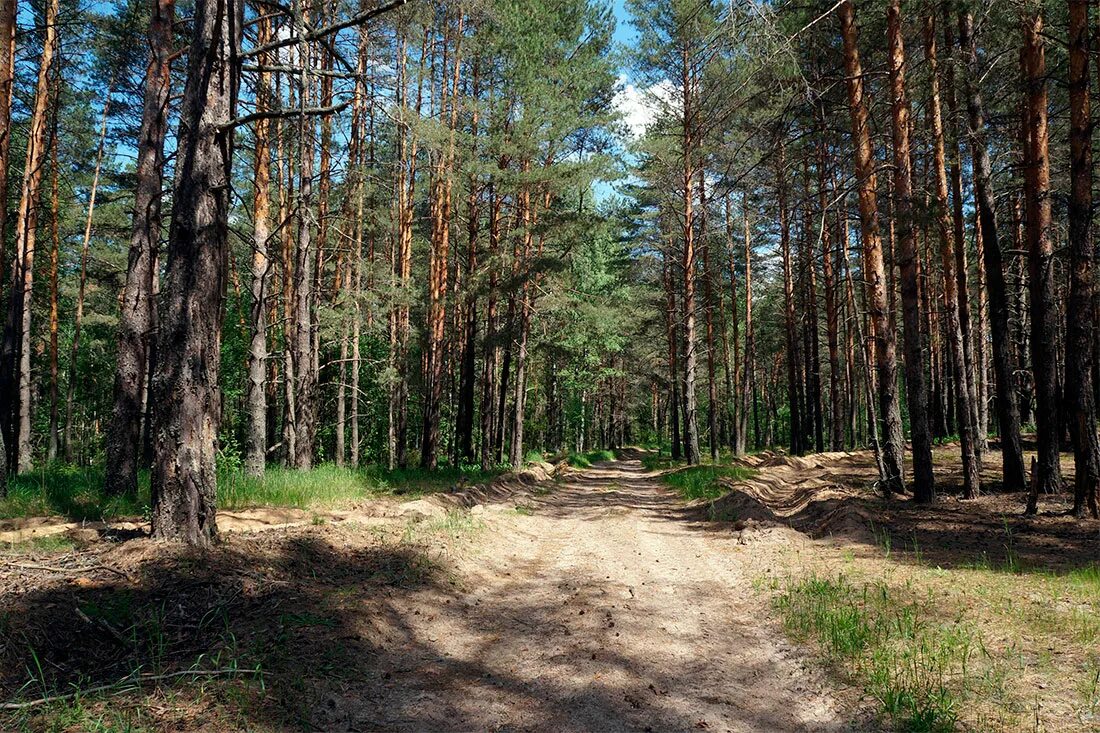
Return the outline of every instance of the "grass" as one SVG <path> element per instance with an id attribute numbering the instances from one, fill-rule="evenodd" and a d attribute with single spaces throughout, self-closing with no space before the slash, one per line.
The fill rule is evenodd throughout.
<path id="1" fill-rule="evenodd" d="M 606 461 L 612 461 L 616 459 L 616 455 L 612 450 L 593 450 L 582 453 L 570 453 L 567 459 L 569 465 L 575 468 L 588 468 L 596 463 Z"/>
<path id="2" fill-rule="evenodd" d="M 996 662 L 988 656 L 976 630 L 964 622 L 931 623 L 926 606 L 933 598 L 907 598 L 885 584 L 854 584 L 841 574 L 834 578 L 813 576 L 791 583 L 774 601 L 789 631 L 798 639 L 815 639 L 828 659 L 863 684 L 868 694 L 876 699 L 896 730 L 932 733 L 955 730 L 959 719 L 960 689 L 971 685 L 975 666 L 988 667 Z"/>
<path id="3" fill-rule="evenodd" d="M 250 477 L 236 468 L 219 470 L 218 507 L 231 510 L 260 506 L 290 507 L 304 509 L 333 507 L 364 499 L 390 495 L 413 498 L 450 489 L 454 486 L 483 483 L 499 473 L 472 468 L 442 468 L 432 471 L 415 468 L 388 470 L 376 465 L 355 469 L 324 464 L 307 472 L 270 466 L 261 478 Z M 140 476 L 137 497 L 106 497 L 103 491 L 103 470 L 99 467 L 80 467 L 55 464 L 37 468 L 10 481 L 8 497 L 0 500 L 0 519 L 31 516 L 63 516 L 76 521 L 146 515 L 150 503 L 148 473 Z"/>
<path id="4" fill-rule="evenodd" d="M 723 482 L 727 480 L 738 481 L 749 479 L 758 474 L 754 469 L 742 466 L 699 465 L 668 473 L 663 476 L 665 483 L 675 489 L 684 500 L 709 499 L 716 499 L 727 493 L 728 489 Z"/>
<path id="5" fill-rule="evenodd" d="M 831 551 L 790 560 L 802 566 L 790 580 L 770 582 L 774 602 L 792 638 L 813 641 L 826 661 L 859 685 L 877 702 L 892 729 L 906 731 L 980 730 L 985 731 L 1034 730 L 1094 731 L 1100 716 L 1100 565 L 1094 563 L 1074 569 L 1053 570 L 1022 565 L 1007 542 L 1004 557 L 955 568 L 934 567 L 896 542 L 890 555 L 881 530 L 876 533 L 878 548 L 870 555 L 848 551 L 834 557 Z"/>

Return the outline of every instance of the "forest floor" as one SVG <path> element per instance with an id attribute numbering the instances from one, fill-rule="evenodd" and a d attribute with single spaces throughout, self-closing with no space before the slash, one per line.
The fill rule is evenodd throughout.
<path id="1" fill-rule="evenodd" d="M 10 545 L 0 556 L 0 701 L 0 729 L 307 730 L 797 730 L 944 729 L 954 724 L 981 730 L 1097 730 L 1100 707 L 1100 524 L 1062 518 L 1060 498 L 1048 499 L 1039 518 L 1021 518 L 1017 497 L 994 495 L 975 502 L 943 501 L 927 510 L 872 495 L 870 458 L 864 453 L 792 458 L 767 454 L 745 460 L 752 476 L 728 481 L 723 498 L 685 503 L 666 483 L 667 474 L 645 470 L 637 452 L 618 460 L 537 480 L 499 479 L 489 488 L 402 503 L 382 502 L 320 513 L 250 510 L 224 517 L 225 541 L 205 554 L 140 539 L 141 526 L 83 530 Z M 947 448 L 936 452 L 940 483 L 950 488 L 958 463 Z"/>

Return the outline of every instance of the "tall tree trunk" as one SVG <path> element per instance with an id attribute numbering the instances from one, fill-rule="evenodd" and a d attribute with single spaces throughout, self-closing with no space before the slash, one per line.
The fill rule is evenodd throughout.
<path id="1" fill-rule="evenodd" d="M 1093 163 L 1092 156 L 1092 126 L 1089 95 L 1089 4 L 1080 0 L 1069 0 L 1069 65 L 1071 173 L 1071 193 L 1069 210 L 1070 290 L 1067 306 L 1066 373 L 1066 393 L 1070 430 L 1074 446 L 1075 480 L 1074 514 L 1080 517 L 1087 511 L 1094 518 L 1100 518 L 1100 442 L 1097 435 L 1097 423 L 1092 380 L 1095 342 L 1094 337 L 1094 250 L 1091 236 Z"/>
<path id="2" fill-rule="evenodd" d="M 954 242 L 956 288 L 968 395 L 969 422 L 972 430 L 973 450 L 980 469 L 986 438 L 981 428 L 979 401 L 979 373 L 976 366 L 974 339 L 969 293 L 969 271 L 965 233 L 964 208 L 962 184 L 962 167 L 955 79 L 955 46 L 954 29 L 950 19 L 950 3 L 945 1 L 940 3 L 943 14 L 943 34 L 946 57 L 942 67 L 943 83 L 941 91 L 946 103 L 947 113 L 944 124 L 944 133 L 950 183 Z"/>
<path id="3" fill-rule="evenodd" d="M 803 162 L 804 204 L 802 253 L 804 264 L 803 268 L 806 318 L 805 326 L 806 354 L 806 376 L 807 434 L 812 427 L 815 451 L 824 452 L 824 420 L 821 385 L 820 328 L 817 294 L 813 216 L 811 202 L 811 178 L 807 156 Z M 821 210 L 821 226 L 818 230 L 819 243 L 826 239 L 825 213 Z M 807 448 L 810 443 L 807 435 Z"/>
<path id="4" fill-rule="evenodd" d="M 700 205 L 699 226 L 700 246 L 703 258 L 705 325 L 707 348 L 708 427 L 709 447 L 712 460 L 717 461 L 719 456 L 718 427 L 718 399 L 716 377 L 716 358 L 714 316 L 715 305 L 714 286 L 714 278 L 707 226 L 707 203 L 705 185 L 705 168 L 701 165 L 699 169 Z"/>
<path id="5" fill-rule="evenodd" d="M 425 355 L 423 421 L 420 464 L 424 468 L 433 469 L 437 466 L 445 356 L 446 296 L 448 289 L 448 278 L 452 196 L 452 172 L 454 161 L 458 106 L 457 96 L 460 67 L 460 42 L 456 40 L 452 61 L 453 71 L 448 82 L 447 56 L 445 51 L 440 86 L 440 116 L 447 118 L 448 136 L 446 147 L 436 154 L 437 163 L 433 178 L 431 200 L 432 220 L 431 247 L 429 260 L 427 341 Z M 463 25 L 461 15 L 457 23 L 457 38 L 461 39 Z M 450 39 L 444 38 L 444 49 L 448 48 Z M 446 22 L 450 36 L 450 19 Z"/>
<path id="6" fill-rule="evenodd" d="M 839 337 L 834 268 L 834 235 L 839 236 L 839 232 L 834 232 L 828 223 L 829 196 L 828 181 L 829 156 L 825 133 L 824 110 L 819 106 L 817 155 L 819 204 L 822 234 L 820 248 L 822 259 L 822 276 L 825 305 L 826 331 L 829 371 L 829 451 L 839 451 L 843 449 L 842 395 L 840 382 L 841 374 L 839 352 Z"/>
<path id="7" fill-rule="evenodd" d="M 540 236 L 537 253 L 532 251 L 534 235 L 533 231 L 538 221 L 538 214 L 531 199 L 530 184 L 525 182 L 520 197 L 519 210 L 522 244 L 523 283 L 519 301 L 519 330 L 517 338 L 512 440 L 509 461 L 514 468 L 522 465 L 524 458 L 524 433 L 526 413 L 528 348 L 534 306 L 534 292 L 537 288 L 537 274 L 532 271 L 531 259 L 541 255 L 543 244 Z M 549 209 L 549 193 L 544 198 L 544 209 Z M 528 173 L 530 169 L 529 163 L 525 162 L 523 172 Z"/>
<path id="8" fill-rule="evenodd" d="M 477 329 L 478 322 L 476 278 L 478 263 L 478 243 L 480 219 L 479 200 L 481 184 L 477 174 L 471 174 L 467 181 L 467 254 L 465 266 L 465 283 L 466 287 L 464 337 L 461 355 L 460 382 L 456 423 L 457 453 L 461 463 L 473 464 L 475 459 L 474 436 Z M 477 140 L 479 122 L 478 109 L 475 103 L 471 117 L 471 140 Z M 473 73 L 472 97 L 476 100 L 478 96 L 478 68 L 475 62 Z M 470 155 L 472 159 L 477 159 L 476 141 Z"/>
<path id="9" fill-rule="evenodd" d="M 270 220 L 270 120 L 260 119 L 254 125 L 255 146 L 253 174 L 254 188 L 251 290 L 251 333 L 248 358 L 247 415 L 244 466 L 246 473 L 252 476 L 262 476 L 265 470 L 267 447 L 267 393 L 266 379 L 268 352 L 267 339 L 268 290 L 270 282 L 271 261 L 268 255 L 268 242 L 271 237 Z M 268 72 L 260 72 L 256 94 L 256 110 L 262 112 L 274 107 L 270 100 Z M 257 43 L 262 45 L 270 39 L 270 21 L 261 21 Z"/>
<path id="10" fill-rule="evenodd" d="M 13 464 L 18 473 L 24 473 L 32 467 L 32 420 L 31 325 L 34 263 L 40 190 L 48 150 L 50 93 L 52 68 L 59 44 L 57 29 L 58 0 L 47 0 L 45 11 L 45 36 L 29 123 L 26 155 L 18 209 L 15 222 L 15 265 L 12 277 L 8 319 L 5 329 L 2 359 L 6 377 L 0 386 L 5 402 L 16 396 L 16 409 L 6 408 L 3 412 L 14 416 Z"/>
<path id="11" fill-rule="evenodd" d="M 935 33 L 935 17 L 930 14 L 925 17 L 925 53 L 929 64 L 930 92 L 930 112 L 934 153 L 936 218 L 939 226 L 944 289 L 944 312 L 955 384 L 955 390 L 962 456 L 964 498 L 974 498 L 980 493 L 980 473 L 974 420 L 976 415 L 972 401 L 971 378 L 969 372 L 964 334 L 961 326 L 960 303 L 967 295 L 959 290 L 959 281 L 956 270 L 958 263 L 955 252 L 964 243 L 956 240 L 957 231 L 954 227 L 948 199 L 948 176 L 945 158 L 945 139 L 942 116 Z"/>
<path id="12" fill-rule="evenodd" d="M 77 366 L 82 329 L 87 279 L 87 267 L 98 187 L 105 145 L 108 113 L 111 99 L 109 87 L 102 115 L 100 136 L 97 156 L 89 198 L 81 249 L 78 293 L 74 320 L 73 335 L 70 352 L 64 433 L 64 441 L 66 460 L 71 462 L 73 458 L 72 440 L 73 416 L 77 377 Z M 125 491 L 123 487 L 110 487 L 111 491 Z M 135 485 L 136 489 L 136 463 L 135 465 Z M 114 469 L 108 469 L 109 474 Z"/>
<path id="13" fill-rule="evenodd" d="M 11 113 L 13 97 L 15 65 L 15 45 L 17 29 L 17 12 L 18 0 L 1 0 L 0 5 L 0 282 L 2 282 L 7 259 L 6 250 L 8 215 L 8 170 L 11 135 Z"/>
<path id="14" fill-rule="evenodd" d="M 187 79 L 181 104 L 177 170 L 168 243 L 164 317 L 161 325 L 156 372 L 153 377 L 155 452 L 152 476 L 152 531 L 154 538 L 180 540 L 197 545 L 209 545 L 216 537 L 216 445 L 221 416 L 221 394 L 218 383 L 222 316 L 225 296 L 233 132 L 228 123 L 233 119 L 238 82 L 234 60 L 240 40 L 242 5 L 234 0 L 196 0 L 193 13 L 193 31 L 188 57 Z"/>
<path id="15" fill-rule="evenodd" d="M 748 424 L 747 420 L 748 404 L 746 398 L 749 376 L 748 369 L 742 370 L 740 327 L 738 311 L 738 295 L 733 222 L 731 215 L 731 195 L 727 195 L 726 200 L 727 255 L 730 279 L 730 310 L 732 334 L 732 358 L 727 354 L 728 371 L 731 375 L 731 385 L 727 388 L 731 415 L 731 448 L 735 456 L 744 455 L 746 448 Z M 746 238 L 748 235 L 747 210 L 744 214 L 746 226 Z M 743 201 L 743 206 L 747 205 L 747 201 Z"/>
<path id="16" fill-rule="evenodd" d="M 914 470 L 914 496 L 918 502 L 932 502 L 935 498 L 930 427 L 928 416 L 928 395 L 925 378 L 923 340 L 921 332 L 917 247 L 913 225 L 911 169 L 910 164 L 910 109 L 905 86 L 905 59 L 900 0 L 891 0 L 887 10 L 892 104 L 895 212 L 898 224 L 899 254 L 904 331 L 906 389 L 910 420 Z"/>
<path id="17" fill-rule="evenodd" d="M 686 45 L 682 51 L 682 75 L 683 115 L 681 149 L 683 168 L 683 237 L 684 241 L 683 262 L 684 289 L 683 296 L 684 351 L 683 402 L 684 422 L 685 458 L 689 464 L 698 464 L 700 456 L 697 421 L 696 382 L 696 333 L 695 275 L 694 204 L 693 186 L 695 171 L 695 152 L 697 144 L 693 127 L 694 113 L 694 79 Z"/>
<path id="18" fill-rule="evenodd" d="M 294 257 L 294 288 L 292 355 L 295 384 L 295 450 L 292 465 L 299 469 L 310 469 L 313 463 L 317 423 L 317 397 L 318 375 L 316 371 L 316 352 L 314 340 L 316 254 L 314 248 L 323 245 L 313 237 L 319 216 L 314 210 L 313 182 L 314 178 L 314 118 L 304 111 L 310 107 L 313 92 L 312 55 L 308 43 L 298 43 L 298 47 L 303 71 L 298 95 L 300 112 L 298 120 L 298 161 L 297 238 Z M 300 28 L 293 32 L 304 35 L 306 29 Z"/>
<path id="19" fill-rule="evenodd" d="M 964 70 L 964 87 L 966 92 L 970 141 L 973 163 L 975 196 L 983 242 L 982 252 L 989 303 L 993 362 L 996 388 L 996 405 L 1002 456 L 1002 470 L 1005 491 L 1022 492 L 1027 485 L 1020 433 L 1020 417 L 1016 394 L 1009 306 L 991 176 L 991 166 L 986 138 L 984 114 L 980 85 L 980 75 L 971 12 L 961 11 L 959 17 L 960 43 L 966 62 Z"/>
<path id="20" fill-rule="evenodd" d="M 790 228 L 790 213 L 788 209 L 785 150 L 784 144 L 781 140 L 776 170 L 781 254 L 782 259 L 784 318 L 786 339 L 787 393 L 790 421 L 790 450 L 792 454 L 799 455 L 805 452 L 803 438 L 805 434 L 801 413 L 802 408 L 798 385 L 799 379 L 798 371 L 801 360 L 800 343 L 797 334 L 796 311 L 794 291 Z"/>
<path id="21" fill-rule="evenodd" d="M 742 198 L 744 233 L 745 267 L 745 346 L 744 359 L 745 383 L 742 399 L 742 416 L 747 414 L 750 396 L 752 401 L 754 448 L 762 447 L 761 439 L 755 363 L 755 336 L 753 316 L 752 267 L 752 244 L 751 229 L 748 210 L 748 194 L 744 193 Z M 742 418 L 743 434 L 747 429 L 747 418 Z"/>
<path id="22" fill-rule="evenodd" d="M 1031 305 L 1031 347 L 1037 403 L 1036 416 L 1038 450 L 1037 475 L 1032 477 L 1027 513 L 1036 513 L 1039 492 L 1057 492 L 1063 487 L 1059 459 L 1061 429 L 1057 363 L 1058 315 L 1054 277 L 1054 256 L 1051 229 L 1050 170 L 1048 152 L 1048 102 L 1042 16 L 1040 10 L 1028 10 L 1023 20 L 1027 94 L 1028 138 L 1025 184 L 1030 275 L 1029 286 Z"/>
<path id="23" fill-rule="evenodd" d="M 879 404 L 883 426 L 881 448 L 884 492 L 888 495 L 904 491 L 904 444 L 897 392 L 895 338 L 887 309 L 886 277 L 878 220 L 875 163 L 870 134 L 869 119 L 852 2 L 844 0 L 839 5 L 853 136 L 855 141 L 856 173 L 859 183 L 859 202 L 864 260 L 864 275 L 874 346 Z"/>
<path id="24" fill-rule="evenodd" d="M 666 252 L 663 258 L 663 272 L 666 295 L 666 333 L 668 345 L 669 394 L 671 456 L 675 461 L 681 458 L 681 446 L 679 391 L 679 330 L 676 326 L 677 308 L 674 276 L 671 252 Z M 671 250 L 671 241 L 668 246 Z"/>
<path id="25" fill-rule="evenodd" d="M 49 394 L 49 415 L 47 461 L 52 464 L 57 459 L 59 443 L 59 292 L 58 274 L 60 251 L 60 220 L 58 140 L 59 99 L 61 86 L 59 78 L 55 82 L 55 99 L 50 148 L 51 152 L 51 229 L 49 325 L 49 365 L 50 371 Z"/>
<path id="26" fill-rule="evenodd" d="M 486 353 L 483 369 L 483 389 L 480 407 L 481 415 L 481 465 L 484 471 L 494 464 L 496 441 L 496 406 L 498 398 L 499 382 L 497 377 L 501 353 L 498 329 L 498 295 L 497 291 L 500 247 L 500 234 L 502 202 L 497 193 L 495 182 L 490 180 L 488 198 L 489 203 L 488 260 L 489 273 L 485 320 L 485 335 Z"/>

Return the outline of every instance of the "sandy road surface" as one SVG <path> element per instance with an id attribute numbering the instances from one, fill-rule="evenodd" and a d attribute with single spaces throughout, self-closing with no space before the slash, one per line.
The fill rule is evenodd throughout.
<path id="1" fill-rule="evenodd" d="M 752 591 L 753 574 L 743 565 L 747 548 L 737 548 L 736 533 L 715 531 L 691 520 L 674 495 L 635 460 L 606 463 L 561 480 L 548 495 L 530 500 L 520 512 L 489 506 L 484 514 L 488 529 L 478 551 L 459 560 L 460 590 L 419 592 L 395 614 L 381 614 L 369 622 L 371 636 L 382 641 L 382 682 L 364 701 L 361 688 L 330 700 L 329 724 L 362 729 L 596 731 L 626 730 L 799 731 L 852 731 L 853 724 L 822 674 L 780 635 L 767 606 Z"/>

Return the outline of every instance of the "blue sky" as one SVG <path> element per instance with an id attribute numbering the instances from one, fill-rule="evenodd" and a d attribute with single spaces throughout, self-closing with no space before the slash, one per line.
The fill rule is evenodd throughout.
<path id="1" fill-rule="evenodd" d="M 616 31 L 614 37 L 616 41 L 624 45 L 630 45 L 633 41 L 636 35 L 633 27 L 629 21 L 629 13 L 625 5 L 625 0 L 612 0 L 612 5 L 617 21 Z"/>

